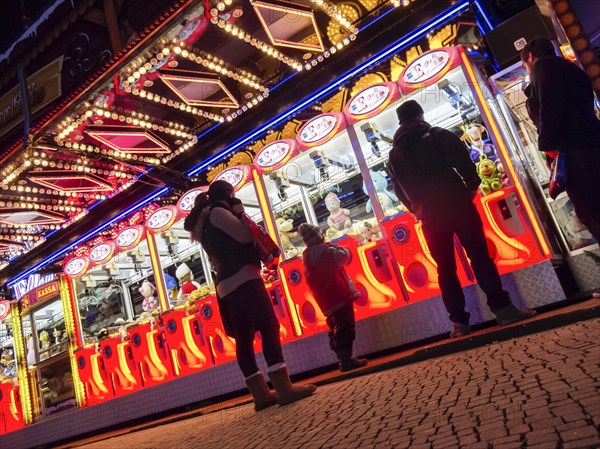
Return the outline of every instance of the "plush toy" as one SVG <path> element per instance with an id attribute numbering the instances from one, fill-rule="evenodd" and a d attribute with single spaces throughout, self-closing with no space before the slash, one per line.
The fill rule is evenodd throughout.
<path id="1" fill-rule="evenodd" d="M 55 340 L 55 345 L 59 345 L 60 341 L 61 331 L 54 327 L 53 336 Z"/>
<path id="2" fill-rule="evenodd" d="M 369 220 L 365 220 L 359 224 L 359 244 L 363 245 L 373 241 L 379 240 L 383 238 L 379 225 L 376 219 Z"/>
<path id="3" fill-rule="evenodd" d="M 332 241 L 337 239 L 345 235 L 345 234 L 338 230 L 330 227 L 325 232 L 324 236 L 326 241 Z"/>
<path id="4" fill-rule="evenodd" d="M 350 210 L 341 207 L 341 203 L 338 197 L 335 193 L 331 192 L 325 197 L 325 203 L 327 210 L 331 213 L 327 219 L 328 226 L 337 230 L 350 229 L 352 226 L 352 222 L 350 218 Z"/>
<path id="5" fill-rule="evenodd" d="M 280 217 L 276 219 L 276 226 L 279 232 L 280 237 L 283 250 L 288 250 L 295 249 L 295 246 L 292 244 L 290 239 L 298 236 L 298 232 L 292 232 L 293 224 L 293 219 L 284 217 Z"/>
<path id="6" fill-rule="evenodd" d="M 495 163 L 489 159 L 484 154 L 477 166 L 477 171 L 481 181 L 480 190 L 483 196 L 487 195 L 502 188 L 501 175 L 497 168 Z"/>
<path id="7" fill-rule="evenodd" d="M 498 159 L 496 155 L 494 146 L 484 142 L 483 135 L 488 133 L 487 129 L 481 125 L 476 123 L 472 123 L 466 126 L 461 126 L 463 133 L 461 140 L 465 141 L 469 145 L 471 158 L 474 162 L 478 162 L 482 156 L 486 156 L 489 159 L 495 162 Z"/>
<path id="8" fill-rule="evenodd" d="M 44 330 L 40 333 L 39 337 L 41 349 L 41 351 L 45 351 L 49 348 L 51 344 L 50 341 L 50 335 L 47 331 Z"/>
<path id="9" fill-rule="evenodd" d="M 374 171 L 370 170 L 370 172 L 374 187 L 383 210 L 386 214 L 393 211 L 393 203 L 398 201 L 397 195 L 387 189 L 387 180 L 385 171 Z M 366 205 L 366 212 L 370 214 L 373 209 L 370 199 Z M 363 192 L 368 195 L 368 192 L 365 184 L 363 182 Z"/>
<path id="10" fill-rule="evenodd" d="M 278 279 L 277 270 L 274 268 L 263 267 L 261 271 L 261 275 L 265 283 L 270 283 L 275 281 Z"/>
<path id="11" fill-rule="evenodd" d="M 150 313 L 154 310 L 159 309 L 159 304 L 158 300 L 155 295 L 156 287 L 148 281 L 144 280 L 141 286 L 138 291 L 141 293 L 144 298 L 142 305 L 144 312 Z"/>
<path id="12" fill-rule="evenodd" d="M 194 281 L 194 276 L 190 268 L 186 263 L 182 263 L 176 270 L 176 276 L 180 283 L 181 287 L 177 296 L 178 302 L 183 303 L 186 301 L 188 295 L 194 291 L 200 289 L 201 285 Z"/>

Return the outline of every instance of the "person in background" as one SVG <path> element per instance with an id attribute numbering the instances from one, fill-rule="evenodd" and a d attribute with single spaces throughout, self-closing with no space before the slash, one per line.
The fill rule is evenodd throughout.
<path id="1" fill-rule="evenodd" d="M 367 365 L 367 360 L 354 357 L 352 353 L 353 343 L 355 339 L 355 319 L 353 302 L 361 296 L 351 279 L 345 271 L 344 266 L 350 259 L 351 255 L 349 251 L 341 246 L 330 243 L 326 243 L 320 227 L 305 223 L 299 226 L 298 231 L 306 247 L 303 256 L 304 273 L 309 287 L 313 294 L 322 312 L 326 317 L 326 322 L 329 329 L 330 348 L 336 353 L 339 361 L 339 370 L 343 372 Z"/>
<path id="2" fill-rule="evenodd" d="M 431 254 L 437 264 L 439 283 L 445 307 L 453 324 L 450 337 L 459 337 L 470 333 L 469 314 L 465 309 L 465 297 L 457 273 L 454 245 L 454 235 L 456 234 L 467 253 L 478 283 L 486 295 L 488 305 L 501 325 L 515 322 L 534 316 L 537 312 L 514 307 L 508 293 L 503 289 L 497 268 L 489 253 L 481 219 L 473 202 L 480 183 L 480 179 L 464 145 L 458 137 L 448 130 L 432 126 L 424 120 L 424 111 L 416 101 L 409 99 L 396 108 L 400 126 L 395 134 L 389 160 L 390 172 L 396 193 L 406 207 L 422 221 L 422 228 Z"/>
<path id="3" fill-rule="evenodd" d="M 600 243 L 600 196 L 597 192 L 600 184 L 600 122 L 595 115 L 594 96 L 591 81 L 584 71 L 576 65 L 557 55 L 551 41 L 543 37 L 537 37 L 526 44 L 521 53 L 523 64 L 530 76 L 531 84 L 531 92 L 527 99 L 538 105 L 539 116 L 537 120 L 539 150 L 555 158 L 557 150 L 565 154 L 566 160 L 567 182 L 566 190 L 575 207 L 576 213 L 581 222 L 586 225 L 596 241 Z"/>
<path id="4" fill-rule="evenodd" d="M 200 242 L 216 272 L 215 280 L 218 303 L 226 333 L 236 341 L 236 358 L 254 402 L 257 412 L 276 403 L 282 405 L 296 401 L 312 394 L 316 389 L 315 385 L 292 385 L 282 351 L 279 333 L 279 324 L 269 296 L 260 274 L 261 264 L 258 253 L 253 244 L 254 239 L 248 226 L 241 220 L 244 210 L 241 201 L 235 197 L 234 189 L 230 183 L 219 180 L 212 183 L 206 193 L 202 193 L 196 198 L 194 206 L 184 223 L 184 229 L 190 233 L 193 241 Z M 263 354 L 268 366 L 269 377 L 275 389 L 275 394 L 270 390 L 256 362 L 253 344 L 256 331 L 261 333 Z"/>

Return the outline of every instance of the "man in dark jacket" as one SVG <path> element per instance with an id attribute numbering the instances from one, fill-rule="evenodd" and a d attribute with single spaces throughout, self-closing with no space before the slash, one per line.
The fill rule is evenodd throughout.
<path id="1" fill-rule="evenodd" d="M 591 81 L 584 71 L 574 64 L 556 55 L 552 42 L 546 38 L 538 37 L 529 42 L 522 51 L 521 56 L 523 63 L 531 78 L 531 96 L 539 105 L 538 140 L 539 150 L 551 155 L 557 151 L 563 152 L 566 158 L 567 186 L 566 190 L 575 207 L 576 215 L 587 227 L 596 240 L 600 243 L 600 196 L 598 190 L 600 183 L 600 121 L 595 117 L 594 96 Z"/>
<path id="2" fill-rule="evenodd" d="M 480 180 L 465 147 L 459 138 L 449 131 L 429 125 L 424 119 L 423 109 L 416 101 L 410 100 L 403 103 L 397 110 L 400 127 L 395 134 L 389 160 L 389 166 L 397 195 L 408 209 L 422 221 L 424 234 L 432 255 L 438 266 L 438 277 L 443 300 L 453 326 L 450 336 L 455 337 L 470 334 L 469 313 L 465 311 L 465 297 L 457 273 L 454 248 L 454 233 L 458 236 L 470 259 L 473 270 L 480 286 L 487 296 L 488 305 L 497 318 L 498 324 L 508 324 L 534 316 L 536 311 L 519 309 L 512 304 L 508 294 L 502 287 L 499 274 L 488 250 L 481 219 L 472 201 L 477 192 Z"/>

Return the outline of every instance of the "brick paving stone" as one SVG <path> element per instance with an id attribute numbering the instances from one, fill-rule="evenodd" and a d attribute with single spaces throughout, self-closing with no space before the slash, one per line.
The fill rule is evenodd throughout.
<path id="1" fill-rule="evenodd" d="M 600 439 L 597 435 L 596 437 L 587 438 L 565 443 L 563 443 L 562 448 L 565 449 L 591 449 L 600 447 Z"/>
<path id="2" fill-rule="evenodd" d="M 256 414 L 249 403 L 224 411 L 174 422 L 81 446 L 80 449 L 193 449 L 240 448 L 356 448 L 441 449 L 446 448 L 493 449 L 571 449 L 600 447 L 600 406 L 597 395 L 600 388 L 599 350 L 596 346 L 600 320 L 596 319 L 421 362 L 322 386 L 312 397 L 284 407 L 275 407 Z"/>

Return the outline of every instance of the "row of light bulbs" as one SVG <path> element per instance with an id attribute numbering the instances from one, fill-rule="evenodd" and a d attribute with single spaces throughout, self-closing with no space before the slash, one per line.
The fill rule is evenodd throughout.
<path id="1" fill-rule="evenodd" d="M 55 205 L 45 204 L 41 204 L 33 202 L 13 202 L 10 201 L 6 202 L 0 202 L 0 207 L 17 208 L 35 210 L 51 210 L 63 212 L 73 212 L 82 211 L 82 208 L 74 206 Z"/>
<path id="2" fill-rule="evenodd" d="M 141 161 L 148 164 L 155 165 L 160 163 L 160 159 L 138 155 L 137 154 L 125 153 L 119 151 L 100 148 L 90 144 L 86 144 L 77 142 L 63 141 L 56 138 L 57 144 L 68 148 L 72 148 L 76 150 L 85 151 L 89 153 L 93 153 L 111 156 L 114 157 L 136 161 Z"/>
<path id="3" fill-rule="evenodd" d="M 224 122 L 224 118 L 220 116 L 189 105 L 184 102 L 175 101 L 154 93 L 132 86 L 129 82 L 124 82 L 124 88 L 127 92 L 145 99 L 176 109 L 206 118 L 218 122 Z"/>
<path id="4" fill-rule="evenodd" d="M 345 28 L 352 34 L 357 34 L 358 30 L 343 13 L 336 5 L 332 4 L 326 0 L 311 0 L 311 3 L 315 5 L 329 16 L 329 17 L 337 22 Z"/>
<path id="5" fill-rule="evenodd" d="M 252 36 L 236 26 L 222 19 L 217 16 L 213 16 L 210 21 L 229 34 L 243 41 L 260 50 L 269 56 L 274 58 L 287 65 L 293 69 L 299 71 L 303 71 L 303 65 L 294 59 L 287 56 L 268 44 Z"/>
<path id="6" fill-rule="evenodd" d="M 396 7 L 404 6 L 408 6 L 413 2 L 416 0 L 390 0 L 391 3 Z"/>
<path id="7" fill-rule="evenodd" d="M 260 79 L 244 70 L 231 67 L 224 61 L 217 57 L 204 52 L 201 54 L 196 53 L 194 49 L 186 46 L 182 43 L 177 43 L 173 50 L 174 53 L 200 65 L 210 70 L 228 77 L 259 91 L 264 92 L 268 92 L 268 88 L 260 84 Z"/>

